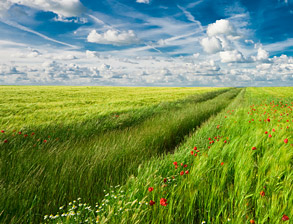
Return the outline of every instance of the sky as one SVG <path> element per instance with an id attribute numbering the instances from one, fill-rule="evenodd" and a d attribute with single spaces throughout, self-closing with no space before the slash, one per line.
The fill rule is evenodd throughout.
<path id="1" fill-rule="evenodd" d="M 293 0 L 101 0 L 0 0 L 0 85 L 69 85 L 92 86 L 234 86 L 293 86 Z"/>

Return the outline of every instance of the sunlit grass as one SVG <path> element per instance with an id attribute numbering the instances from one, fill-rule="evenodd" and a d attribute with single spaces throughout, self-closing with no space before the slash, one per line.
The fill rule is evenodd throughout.
<path id="1" fill-rule="evenodd" d="M 104 129 L 93 119 L 82 123 L 76 123 L 63 127 L 57 125 L 47 126 L 38 129 L 33 126 L 14 131 L 10 129 L 1 134 L 1 163 L 0 204 L 2 213 L 0 217 L 1 221 L 14 223 L 25 222 L 38 222 L 43 219 L 43 213 L 55 213 L 57 205 L 65 203 L 78 197 L 86 199 L 89 204 L 103 198 L 103 189 L 107 189 L 112 184 L 123 184 L 129 176 L 138 173 L 137 169 L 140 164 L 150 159 L 171 151 L 192 131 L 209 117 L 225 108 L 238 93 L 239 89 L 223 90 L 200 94 L 184 99 L 162 104 L 154 108 L 141 110 L 139 115 L 130 116 L 131 112 L 105 118 L 101 123 Z M 2 139 L 7 139 L 6 144 Z M 129 117 L 123 118 L 126 114 Z"/>
<path id="2" fill-rule="evenodd" d="M 265 88 L 261 89 L 248 88 L 246 93 L 242 92 L 227 109 L 207 122 L 191 136 L 172 154 L 156 157 L 142 164 L 135 176 L 130 177 L 125 185 L 107 191 L 103 200 L 97 201 L 96 208 L 94 203 L 91 212 L 85 215 L 85 210 L 80 208 L 79 215 L 72 215 L 61 218 L 55 216 L 47 217 L 45 221 L 70 223 L 88 220 L 89 222 L 108 223 L 220 223 L 290 223 L 293 216 L 293 173 L 292 164 L 293 154 L 292 109 L 293 103 L 292 88 L 283 89 L 278 87 L 272 92 Z M 168 201 L 166 207 L 159 204 L 162 197 Z M 72 206 L 64 207 L 66 213 Z M 179 175 L 181 171 L 185 171 L 183 175 Z M 148 191 L 149 187 L 152 187 L 152 191 Z M 200 150 L 195 156 L 196 150 Z M 150 201 L 156 204 L 150 205 Z M 176 169 L 175 161 L 178 165 Z M 119 198 L 114 197 L 119 194 Z"/>

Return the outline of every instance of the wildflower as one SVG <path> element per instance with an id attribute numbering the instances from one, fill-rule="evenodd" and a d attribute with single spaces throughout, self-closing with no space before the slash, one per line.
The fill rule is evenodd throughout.
<path id="1" fill-rule="evenodd" d="M 20 135 L 23 133 L 21 131 L 17 133 Z"/>
<path id="2" fill-rule="evenodd" d="M 167 178 L 164 178 L 163 182 L 166 183 L 167 182 Z"/>
<path id="3" fill-rule="evenodd" d="M 282 218 L 283 221 L 288 221 L 289 219 L 289 217 L 288 216 L 284 214 Z"/>
<path id="4" fill-rule="evenodd" d="M 255 221 L 254 220 L 250 220 L 250 222 L 251 224 L 255 224 Z"/>
<path id="5" fill-rule="evenodd" d="M 263 191 L 261 191 L 260 194 L 263 198 L 265 196 L 265 192 Z"/>
<path id="6" fill-rule="evenodd" d="M 181 166 L 183 166 L 183 163 L 181 163 Z"/>
<path id="7" fill-rule="evenodd" d="M 47 143 L 47 140 L 42 141 L 45 143 Z"/>
<path id="8" fill-rule="evenodd" d="M 193 149 L 196 150 L 197 150 L 197 149 L 196 145 Z"/>
<path id="9" fill-rule="evenodd" d="M 227 143 L 226 139 L 225 141 L 224 139 L 224 143 Z"/>
<path id="10" fill-rule="evenodd" d="M 208 140 L 211 140 L 211 138 L 208 138 Z"/>
<path id="11" fill-rule="evenodd" d="M 160 199 L 160 204 L 163 206 L 167 206 L 168 203 L 166 203 L 167 201 L 167 199 L 163 198 Z"/>
<path id="12" fill-rule="evenodd" d="M 267 118 L 267 121 L 270 122 L 270 118 Z"/>
<path id="13" fill-rule="evenodd" d="M 180 174 L 181 176 L 184 175 L 184 171 L 181 171 Z"/>
<path id="14" fill-rule="evenodd" d="M 24 137 L 27 137 L 29 135 L 25 134 Z"/>
<path id="15" fill-rule="evenodd" d="M 284 139 L 284 143 L 287 144 L 288 143 L 288 139 Z"/>
<path id="16" fill-rule="evenodd" d="M 189 174 L 189 171 L 187 170 L 186 169 L 185 174 Z"/>
<path id="17" fill-rule="evenodd" d="M 273 132 L 275 132 L 275 129 L 272 129 Z"/>
<path id="18" fill-rule="evenodd" d="M 33 132 L 32 132 L 31 136 L 32 134 L 32 136 L 36 134 Z"/>
<path id="19" fill-rule="evenodd" d="M 252 147 L 252 150 L 256 150 L 256 147 Z"/>
<path id="20" fill-rule="evenodd" d="M 268 134 L 268 131 L 265 131 L 265 134 Z"/>
<path id="21" fill-rule="evenodd" d="M 172 163 L 175 165 L 176 167 L 178 164 L 176 161 Z"/>
<path id="22" fill-rule="evenodd" d="M 273 136 L 270 134 L 267 136 L 270 138 Z"/>
<path id="23" fill-rule="evenodd" d="M 153 187 L 149 187 L 148 190 L 149 192 L 153 191 Z"/>
<path id="24" fill-rule="evenodd" d="M 195 154 L 194 153 L 194 151 L 191 151 L 191 155 Z"/>
<path id="25" fill-rule="evenodd" d="M 186 164 L 184 165 L 185 169 L 188 165 Z"/>
<path id="26" fill-rule="evenodd" d="M 149 205 L 152 206 L 155 204 L 155 201 L 151 200 L 150 199 Z"/>
<path id="27" fill-rule="evenodd" d="M 2 130 L 1 129 L 1 133 L 4 133 L 6 131 Z"/>
<path id="28" fill-rule="evenodd" d="M 224 164 L 224 162 L 221 162 L 221 166 L 225 165 Z"/>
<path id="29" fill-rule="evenodd" d="M 4 143 L 7 143 L 9 141 L 6 139 L 5 138 Z"/>
<path id="30" fill-rule="evenodd" d="M 197 153 L 195 153 L 194 156 L 197 156 Z"/>

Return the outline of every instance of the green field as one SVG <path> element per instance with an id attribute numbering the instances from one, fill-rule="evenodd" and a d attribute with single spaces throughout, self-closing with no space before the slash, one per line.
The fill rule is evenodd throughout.
<path id="1" fill-rule="evenodd" d="M 0 135 L 0 223 L 6 223 L 143 223 L 273 223 L 291 223 L 293 218 L 293 130 L 293 87 L 270 88 L 142 88 L 91 87 L 0 87 L 0 92 L 6 95 L 0 102 L 1 107 L 0 130 L 5 130 Z"/>

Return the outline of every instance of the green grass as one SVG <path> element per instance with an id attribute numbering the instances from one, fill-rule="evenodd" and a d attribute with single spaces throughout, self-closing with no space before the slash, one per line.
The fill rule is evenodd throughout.
<path id="1" fill-rule="evenodd" d="M 56 212 L 56 206 L 80 196 L 93 203 L 103 197 L 103 190 L 112 184 L 124 183 L 130 175 L 137 174 L 137 169 L 140 164 L 165 153 L 174 151 L 175 147 L 193 130 L 203 122 L 226 107 L 238 93 L 239 89 L 224 90 L 205 93 L 167 103 L 157 105 L 151 109 L 140 109 L 141 113 L 134 118 L 130 116 L 132 112 L 121 113 L 119 117 L 107 116 L 98 121 L 102 126 L 97 125 L 97 120 L 89 119 L 81 122 L 77 121 L 64 125 L 42 124 L 42 119 L 33 122 L 36 126 L 29 126 L 21 129 L 21 135 L 10 130 L 1 135 L 1 139 L 4 138 L 8 139 L 8 143 L 1 142 L 0 181 L 0 221 L 5 223 L 38 222 L 43 219 L 45 213 Z M 67 113 L 68 120 L 75 121 Z M 31 136 L 31 131 L 35 131 L 35 135 Z M 24 134 L 30 134 L 25 139 Z M 53 123 L 59 123 L 53 119 Z"/>
<path id="2" fill-rule="evenodd" d="M 36 86 L 0 86 L 0 115 L 0 128 L 13 129 L 17 129 L 27 127 L 35 127 L 51 125 L 54 123 L 65 125 L 74 124 L 78 121 L 82 122 L 99 118 L 111 114 L 118 114 L 123 112 L 140 110 L 148 107 L 157 105 L 162 102 L 173 102 L 187 97 L 193 95 L 222 89 L 226 88 L 188 88 L 178 87 L 174 88 L 156 87 L 99 87 L 74 87 Z"/>
<path id="3" fill-rule="evenodd" d="M 91 207 L 80 203 L 89 199 L 85 198 L 72 203 L 59 210 L 58 215 L 49 217 L 44 221 L 70 223 L 82 221 L 105 223 L 199 223 L 205 222 L 210 224 L 225 223 L 249 223 L 253 220 L 257 223 L 269 223 L 273 224 L 284 223 L 291 223 L 293 218 L 293 148 L 292 115 L 293 100 L 292 96 L 293 88 L 248 88 L 240 93 L 230 106 L 224 111 L 213 117 L 203 125 L 171 154 L 165 154 L 155 157 L 141 164 L 136 175 L 131 176 L 123 186 L 116 186 L 107 191 L 103 200 L 98 200 L 96 205 L 91 203 Z M 196 157 L 191 155 L 194 145 L 200 150 Z M 167 207 L 160 205 L 160 198 L 167 198 Z M 188 170 L 190 174 L 178 175 L 182 170 Z M 289 216 L 289 221 L 281 220 L 284 215 Z M 153 207 L 149 205 L 150 200 L 156 201 Z M 178 169 L 173 165 L 174 161 L 178 162 Z M 152 192 L 147 191 L 149 187 L 155 188 Z M 188 165 L 185 169 L 180 163 Z M 209 138 L 216 142 L 211 144 Z M 288 143 L 284 143 L 284 139 L 288 139 Z M 267 134 L 273 134 L 270 139 Z M 270 117 L 270 122 L 266 121 Z M 256 150 L 251 149 L 256 146 Z"/>

